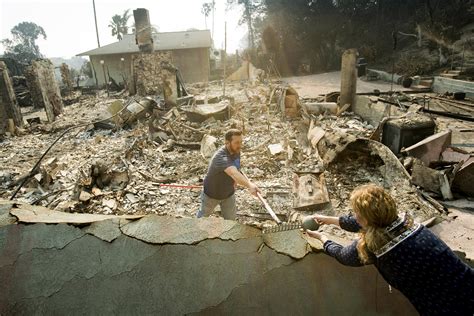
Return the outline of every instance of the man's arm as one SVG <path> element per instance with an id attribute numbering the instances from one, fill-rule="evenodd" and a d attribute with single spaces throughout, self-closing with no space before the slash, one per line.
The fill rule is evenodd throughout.
<path id="1" fill-rule="evenodd" d="M 225 169 L 224 172 L 232 178 L 237 184 L 245 187 L 248 188 L 249 192 L 254 195 L 256 196 L 258 191 L 259 193 L 260 191 L 256 185 L 249 180 L 243 175 L 241 174 L 235 166 L 230 166 Z"/>

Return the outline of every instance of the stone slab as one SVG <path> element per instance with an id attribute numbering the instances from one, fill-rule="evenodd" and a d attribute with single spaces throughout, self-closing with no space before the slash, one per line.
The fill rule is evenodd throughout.
<path id="1" fill-rule="evenodd" d="M 94 222 L 82 230 L 87 233 L 95 236 L 105 241 L 111 242 L 120 236 L 122 233 L 120 229 L 120 220 L 122 219 L 116 218 L 112 218 L 114 219 L 109 219 L 97 222 Z"/>
<path id="2" fill-rule="evenodd" d="M 310 251 L 310 247 L 304 238 L 302 233 L 298 230 L 292 230 L 290 231 L 285 231 L 276 233 L 266 234 L 263 235 L 265 244 L 274 250 L 279 253 L 285 254 L 293 258 L 298 259 L 302 258 Z"/>
<path id="3" fill-rule="evenodd" d="M 88 214 L 79 214 L 54 211 L 44 207 L 38 206 L 33 206 L 28 204 L 17 202 L 12 202 L 13 206 L 10 211 L 10 214 L 18 218 L 18 222 L 31 223 L 48 223 L 52 224 L 57 223 L 83 224 L 101 221 L 114 218 L 133 219 L 137 219 L 142 217 L 145 215 L 110 215 Z"/>
<path id="4" fill-rule="evenodd" d="M 235 240 L 245 238 L 257 237 L 261 235 L 260 230 L 242 225 L 234 221 L 226 220 L 219 218 L 206 218 L 202 219 L 194 218 L 177 218 L 166 216 L 149 215 L 137 221 L 126 224 L 120 228 L 125 235 L 155 244 L 195 244 L 207 239 L 217 238 Z"/>

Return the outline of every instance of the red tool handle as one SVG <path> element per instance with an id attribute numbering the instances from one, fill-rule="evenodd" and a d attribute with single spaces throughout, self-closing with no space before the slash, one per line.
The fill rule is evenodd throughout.
<path id="1" fill-rule="evenodd" d="M 185 185 L 167 184 L 159 184 L 160 188 L 161 186 L 166 187 L 180 188 L 191 189 L 201 189 L 202 187 L 203 186 L 195 185 Z"/>

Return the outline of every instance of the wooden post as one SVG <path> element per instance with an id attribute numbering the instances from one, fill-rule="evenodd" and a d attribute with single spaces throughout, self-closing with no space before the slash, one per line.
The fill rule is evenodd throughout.
<path id="1" fill-rule="evenodd" d="M 357 71 L 356 67 L 357 53 L 357 49 L 349 49 L 344 52 L 342 56 L 341 73 L 341 92 L 339 106 L 341 107 L 348 104 L 352 107 L 355 103 L 356 97 Z"/>

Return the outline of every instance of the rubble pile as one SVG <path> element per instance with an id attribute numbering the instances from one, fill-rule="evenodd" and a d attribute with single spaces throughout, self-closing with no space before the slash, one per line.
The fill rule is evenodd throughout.
<path id="1" fill-rule="evenodd" d="M 222 96 L 222 86 L 197 84 L 187 87 L 188 92 L 194 94 L 195 103 L 188 105 L 171 107 L 159 98 L 120 95 L 108 98 L 103 92 L 97 96 L 82 96 L 52 123 L 27 127 L 31 130 L 21 137 L 5 139 L 0 150 L 1 168 L 0 198 L 8 199 L 42 154 L 65 129 L 81 124 L 85 125 L 68 133 L 55 145 L 17 196 L 18 200 L 66 212 L 125 215 L 162 214 L 185 217 L 195 216 L 200 204 L 200 194 L 209 159 L 217 148 L 223 145 L 223 134 L 230 128 L 240 128 L 244 133 L 244 146 L 241 153 L 242 171 L 261 187 L 266 199 L 282 221 L 296 221 L 316 210 L 321 213 L 335 215 L 349 212 L 348 199 L 350 193 L 357 185 L 372 182 L 387 187 L 401 202 L 402 209 L 414 213 L 418 219 L 425 220 L 433 215 L 433 210 L 422 203 L 416 189 L 409 182 L 408 174 L 395 156 L 378 142 L 368 140 L 375 128 L 351 112 L 335 113 L 331 110 L 312 112 L 304 111 L 301 117 L 292 117 L 279 105 L 287 99 L 286 93 L 274 93 L 278 89 L 283 92 L 279 84 L 264 85 L 239 82 L 226 85 L 226 95 Z M 258 200 L 239 188 L 236 193 L 238 202 L 238 221 L 260 227 L 274 224 Z M 309 181 L 329 197 L 329 202 L 325 201 L 315 208 L 300 207 L 294 198 L 299 194 L 304 194 L 305 186 L 295 187 L 295 181 Z M 198 121 L 188 114 L 200 107 L 199 102 L 208 109 Z M 224 107 L 228 112 L 223 119 L 218 115 Z M 301 100 L 302 104 L 325 101 L 321 100 Z"/>
<path id="2" fill-rule="evenodd" d="M 351 193 L 357 186 L 372 183 L 385 188 L 396 200 L 398 204 L 399 212 L 404 213 L 406 212 L 414 214 L 418 221 L 422 222 L 433 215 L 433 209 L 427 210 L 416 189 L 410 183 L 410 178 L 397 158 L 385 147 L 374 141 L 360 139 L 349 144 L 331 163 L 326 173 L 328 188 L 330 195 L 337 198 L 333 199 L 333 209 L 330 215 L 334 215 L 342 212 L 347 213 L 351 211 L 349 203 L 349 198 Z"/>
<path id="3" fill-rule="evenodd" d="M 365 107 L 369 109 L 379 108 L 379 110 L 385 107 L 385 111 L 392 112 L 392 116 L 383 119 L 379 125 L 380 135 L 373 137 L 390 148 L 401 160 L 405 168 L 409 173 L 412 183 L 422 189 L 425 196 L 429 196 L 447 201 L 459 197 L 473 197 L 474 193 L 471 183 L 474 176 L 474 160 L 471 140 L 474 135 L 473 122 L 474 103 L 468 99 L 461 101 L 455 100 L 454 95 L 447 93 L 443 95 L 432 94 L 426 95 L 409 95 L 402 93 L 395 93 L 389 96 L 367 98 L 368 103 Z"/>

